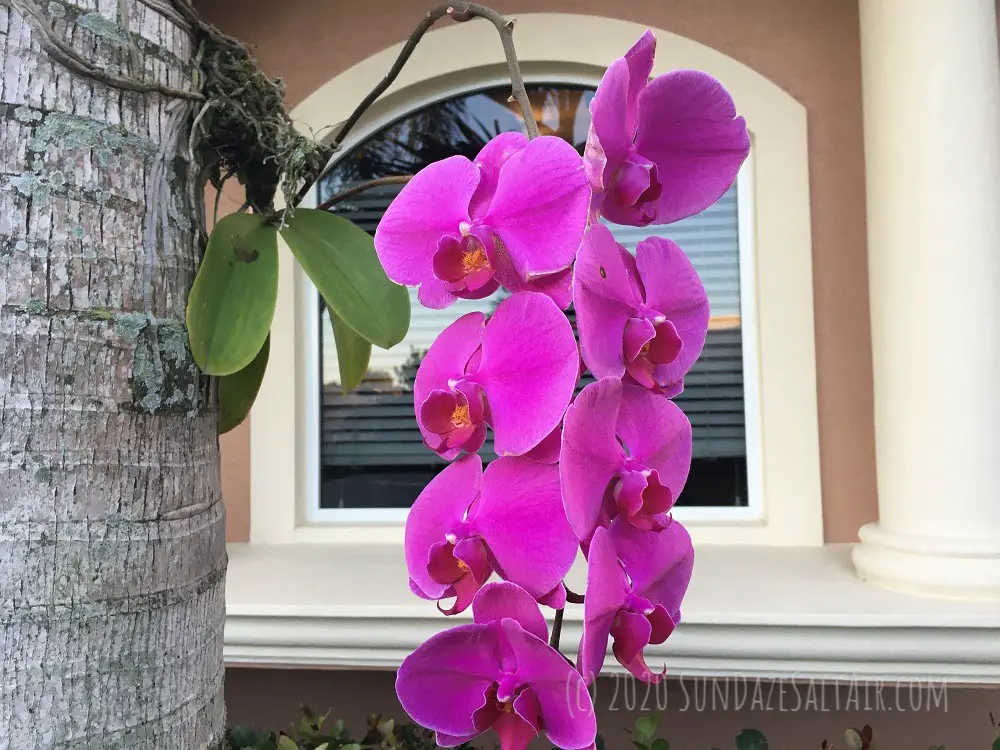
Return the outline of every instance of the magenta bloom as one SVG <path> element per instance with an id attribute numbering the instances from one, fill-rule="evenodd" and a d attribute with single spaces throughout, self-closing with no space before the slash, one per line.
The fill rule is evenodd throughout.
<path id="1" fill-rule="evenodd" d="M 523 586 L 533 597 L 554 603 L 565 601 L 562 581 L 577 555 L 578 543 L 563 512 L 557 466 L 519 457 L 495 459 L 483 473 L 481 457 L 470 453 L 444 469 L 423 490 L 410 510 L 405 529 L 405 554 L 412 591 L 422 598 L 436 600 L 457 597 L 446 615 L 464 611 L 494 570 L 503 578 Z"/>
<path id="2" fill-rule="evenodd" d="M 472 162 L 462 156 L 454 156 L 429 165 L 408 182 L 381 219 L 375 235 L 375 248 L 389 278 L 400 284 L 420 287 L 418 297 L 423 306 L 436 309 L 447 307 L 457 298 L 478 299 L 490 295 L 501 285 L 512 291 L 540 291 L 552 297 L 562 309 L 570 306 L 570 269 L 586 227 L 591 191 L 581 158 L 573 147 L 559 137 L 547 136 L 529 141 L 521 133 L 504 133 L 491 140 Z"/>
<path id="3" fill-rule="evenodd" d="M 692 457 L 692 432 L 690 422 L 678 406 L 671 401 L 633 385 L 623 385 L 618 379 L 607 377 L 586 386 L 566 412 L 560 459 L 560 478 L 565 511 L 574 532 L 581 541 L 588 542 L 596 526 L 607 526 L 619 515 L 639 530 L 659 530 L 671 524 L 669 513 L 686 482 Z"/>
<path id="4" fill-rule="evenodd" d="M 543 442 L 556 429 L 572 396 L 578 374 L 578 353 L 570 323 L 552 300 L 539 293 L 519 293 L 503 301 L 488 321 L 483 313 L 473 312 L 458 319 L 438 336 L 421 363 L 414 382 L 414 401 L 418 424 L 428 446 L 450 461 L 462 451 L 474 452 L 483 445 L 487 423 L 493 428 L 495 449 L 498 455 L 522 455 Z"/>
<path id="5" fill-rule="evenodd" d="M 672 397 L 682 390 L 684 377 L 698 358 L 704 345 L 710 318 L 710 306 L 704 286 L 686 254 L 673 241 L 652 236 L 639 242 L 634 259 L 614 238 L 605 226 L 598 224 L 590 228 L 584 238 L 575 269 L 574 300 L 583 359 L 590 371 L 598 378 L 628 376 L 637 384 Z"/>
<path id="6" fill-rule="evenodd" d="M 688 70 L 673 71 L 649 81 L 655 50 L 655 36 L 648 30 L 622 58 L 617 59 L 607 70 L 590 105 L 592 118 L 584 159 L 595 194 L 593 208 L 612 222 L 636 226 L 670 223 L 698 213 L 717 201 L 732 184 L 749 152 L 750 140 L 743 117 L 737 117 L 733 100 L 720 82 L 703 72 Z"/>
<path id="7" fill-rule="evenodd" d="M 500 740 L 502 750 L 523 750 L 542 731 L 553 745 L 569 750 L 591 747 L 596 738 L 596 722 L 592 702 L 582 678 L 548 642 L 548 628 L 538 606 L 527 592 L 512 583 L 492 583 L 482 589 L 473 602 L 474 622 L 439 633 L 420 646 L 402 662 L 397 674 L 396 689 L 401 704 L 414 721 L 436 732 L 438 745 L 454 748 L 493 727 Z"/>
<path id="8" fill-rule="evenodd" d="M 584 607 L 584 626 L 578 665 L 580 671 L 590 682 L 598 675 L 603 665 L 609 638 L 614 638 L 612 651 L 616 659 L 637 678 L 645 682 L 659 682 L 666 672 L 654 674 L 645 663 L 642 650 L 648 645 L 665 642 L 680 620 L 680 606 L 692 575 L 694 554 L 689 534 L 679 522 L 673 521 L 660 532 L 640 531 L 619 517 L 608 530 L 600 526 L 595 532 L 589 548 L 587 586 Z"/>

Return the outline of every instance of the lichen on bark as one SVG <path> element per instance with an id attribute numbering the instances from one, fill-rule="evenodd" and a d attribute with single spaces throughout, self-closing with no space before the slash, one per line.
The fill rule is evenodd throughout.
<path id="1" fill-rule="evenodd" d="M 221 503 L 214 396 L 190 359 L 183 324 L 186 299 L 201 253 L 195 218 L 197 169 L 187 152 L 191 108 L 182 118 L 172 97 L 153 91 L 124 90 L 66 68 L 39 46 L 38 20 L 23 16 L 24 0 L 0 2 L 0 263 L 0 496 L 0 750 L 41 747 L 200 750 L 219 746 L 223 736 L 224 511 Z M 123 3 L 127 24 L 111 13 L 80 22 L 108 6 L 81 3 L 31 3 L 49 14 L 42 20 L 60 42 L 112 75 L 138 76 L 165 89 L 192 89 L 194 27 L 136 1 Z M 145 38 L 145 45 L 119 44 L 108 24 L 118 24 L 124 39 Z"/>

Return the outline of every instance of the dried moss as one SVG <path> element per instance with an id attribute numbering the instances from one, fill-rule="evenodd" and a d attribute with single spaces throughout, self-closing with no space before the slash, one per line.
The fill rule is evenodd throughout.
<path id="1" fill-rule="evenodd" d="M 245 188 L 248 201 L 258 211 L 271 211 L 276 193 L 281 188 L 287 206 L 292 206 L 299 187 L 317 178 L 333 152 L 332 148 L 298 132 L 284 108 L 284 87 L 281 79 L 271 79 L 263 73 L 245 45 L 202 22 L 203 52 L 200 63 L 202 89 L 207 101 L 197 120 L 198 154 L 201 161 L 208 169 L 209 181 L 218 189 L 233 175 Z"/>

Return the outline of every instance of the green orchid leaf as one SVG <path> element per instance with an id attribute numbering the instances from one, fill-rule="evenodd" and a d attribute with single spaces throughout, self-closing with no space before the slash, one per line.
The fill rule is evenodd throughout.
<path id="1" fill-rule="evenodd" d="M 269 332 L 276 305 L 278 278 L 277 231 L 259 215 L 233 214 L 221 219 L 211 233 L 206 251 L 193 283 L 187 305 L 187 322 L 192 355 L 199 368 L 208 375 L 228 375 L 244 369 L 259 352 Z"/>
<path id="2" fill-rule="evenodd" d="M 360 384 L 366 374 L 371 354 L 371 343 L 362 337 L 342 320 L 332 309 L 329 313 L 335 340 L 343 395 L 346 395 Z"/>
<path id="3" fill-rule="evenodd" d="M 634 738 L 636 742 L 645 745 L 649 743 L 656 731 L 660 722 L 661 716 L 659 713 L 654 713 L 647 716 L 643 716 L 636 720 L 634 734 Z"/>
<path id="4" fill-rule="evenodd" d="M 736 744 L 737 750 L 768 750 L 769 745 L 767 739 L 760 731 L 753 729 L 744 729 L 736 738 Z"/>
<path id="5" fill-rule="evenodd" d="M 330 308 L 353 330 L 375 345 L 387 349 L 400 342 L 409 328 L 410 316 L 409 296 L 406 289 L 390 281 L 380 263 L 370 236 L 347 219 L 320 210 L 299 208 L 281 231 L 281 235 Z"/>
<path id="6" fill-rule="evenodd" d="M 266 370 L 269 354 L 269 337 L 266 337 L 260 350 L 249 364 L 239 371 L 219 378 L 218 392 L 219 402 L 219 416 L 218 433 L 223 434 L 233 429 L 246 419 L 259 391 Z"/>

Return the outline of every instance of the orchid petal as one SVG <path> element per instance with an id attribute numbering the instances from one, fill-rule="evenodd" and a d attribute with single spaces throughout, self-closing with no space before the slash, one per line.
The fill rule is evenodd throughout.
<path id="1" fill-rule="evenodd" d="M 615 616 L 626 602 L 629 594 L 629 588 L 607 529 L 598 526 L 589 544 L 587 586 L 584 604 L 584 623 L 579 655 L 579 670 L 590 682 L 600 673 L 606 656 L 607 646 Z"/>
<path id="2" fill-rule="evenodd" d="M 642 646 L 647 645 L 651 627 L 649 621 L 645 616 L 633 612 L 621 611 L 613 632 L 615 639 L 612 649 L 616 659 L 634 676 L 639 680 L 646 683 L 657 684 L 662 680 L 666 672 L 666 667 L 659 673 L 652 672 L 647 665 L 643 655 Z"/>
<path id="3" fill-rule="evenodd" d="M 614 542 L 614 548 L 632 582 L 635 593 L 655 605 L 662 605 L 675 623 L 680 621 L 680 606 L 689 584 L 693 570 L 694 552 L 690 536 L 685 528 L 676 520 L 660 531 L 643 531 L 635 528 L 622 516 L 612 523 L 610 534 Z M 588 586 L 587 599 L 591 595 Z"/>
<path id="4" fill-rule="evenodd" d="M 597 524 L 606 488 L 622 466 L 623 454 L 615 436 L 615 429 L 622 390 L 621 382 L 615 378 L 607 377 L 586 386 L 570 406 L 565 417 L 559 470 L 565 513 L 579 541 L 587 539 Z"/>
<path id="5" fill-rule="evenodd" d="M 703 284 L 689 258 L 674 242 L 662 237 L 649 237 L 638 244 L 636 254 L 637 267 L 645 289 L 647 306 L 665 316 L 673 325 L 683 344 L 679 354 L 673 361 L 656 368 L 656 379 L 663 385 L 676 383 L 684 377 L 701 354 L 707 334 L 711 312 L 708 297 Z"/>
<path id="6" fill-rule="evenodd" d="M 594 224 L 585 235 L 574 271 L 574 300 L 583 358 L 588 368 L 598 377 L 611 376 L 620 378 L 625 374 L 624 335 L 627 322 L 641 302 L 635 295 L 635 289 L 629 278 L 629 265 L 635 262 L 616 241 L 605 225 Z"/>
<path id="7" fill-rule="evenodd" d="M 482 354 L 478 371 L 467 379 L 481 385 L 486 394 L 494 436 L 495 449 L 498 455 L 521 455 L 538 445 L 559 424 L 572 396 L 577 378 L 576 344 L 569 321 L 550 298 L 534 293 L 519 293 L 501 302 L 482 333 Z"/>
<path id="8" fill-rule="evenodd" d="M 560 582 L 557 586 L 537 600 L 540 605 L 546 606 L 555 609 L 562 609 L 565 605 L 567 601 L 567 590 L 564 584 Z"/>
<path id="9" fill-rule="evenodd" d="M 478 455 L 472 454 L 462 457 L 447 467 L 430 481 L 415 501 L 407 518 L 404 539 L 405 556 L 410 579 L 428 598 L 439 599 L 448 587 L 435 581 L 428 571 L 428 555 L 433 547 L 444 540 L 444 536 L 456 525 L 461 522 L 466 511 L 479 491 L 482 475 L 482 461 Z"/>
<path id="10" fill-rule="evenodd" d="M 641 655 L 643 650 L 649 643 L 652 630 L 650 622 L 644 614 L 623 610 L 618 613 L 610 633 L 614 639 L 613 651 L 617 660 L 625 667 L 637 657 Z"/>
<path id="11" fill-rule="evenodd" d="M 468 736 L 480 733 L 474 722 L 474 713 L 486 704 L 488 687 L 501 676 L 501 657 L 498 631 L 490 626 L 472 623 L 456 627 L 434 635 L 406 657 L 397 671 L 396 692 L 402 706 L 414 721 L 429 729 L 449 735 Z"/>
<path id="12" fill-rule="evenodd" d="M 590 104 L 591 124 L 585 148 L 584 159 L 590 181 L 596 192 L 607 188 L 612 174 L 627 157 L 631 149 L 635 132 L 634 125 L 637 116 L 635 106 L 629 113 L 630 72 L 628 62 L 623 58 L 618 58 L 607 68 Z"/>
<path id="13" fill-rule="evenodd" d="M 537 728 L 528 723 L 517 713 L 510 713 L 502 712 L 492 727 L 500 741 L 500 750 L 525 750 L 538 734 Z"/>
<path id="14" fill-rule="evenodd" d="M 525 687 L 520 692 L 513 702 L 513 707 L 515 712 L 520 718 L 534 729 L 536 734 L 541 730 L 540 723 L 540 719 L 541 707 L 535 694 L 534 690 L 530 687 Z"/>
<path id="15" fill-rule="evenodd" d="M 564 659 L 560 653 L 541 640 L 522 629 L 513 620 L 505 619 L 502 624 L 504 633 L 516 659 L 518 678 L 529 686 L 537 699 L 542 726 L 549 740 L 559 748 L 573 749 L 585 747 L 594 741 L 596 734 L 596 720 L 591 699 L 583 679 Z"/>
<path id="16" fill-rule="evenodd" d="M 733 99 L 718 80 L 700 71 L 677 70 L 658 77 L 648 84 L 638 97 L 638 129 L 635 140 L 635 149 L 642 156 L 656 163 L 658 178 L 664 189 L 654 204 L 657 223 L 671 223 L 700 212 L 717 201 L 732 185 L 750 149 L 750 140 L 744 119 L 737 116 Z"/>
<path id="17" fill-rule="evenodd" d="M 573 299 L 573 274 L 572 269 L 568 269 L 536 278 L 530 281 L 523 280 L 514 268 L 508 257 L 501 253 L 498 258 L 495 279 L 501 285 L 512 293 L 525 292 L 538 292 L 551 298 L 561 310 L 569 307 Z M 497 243 L 501 248 L 503 243 Z"/>
<path id="18" fill-rule="evenodd" d="M 470 360 L 480 345 L 486 315 L 479 312 L 471 312 L 461 317 L 442 331 L 422 359 L 414 380 L 414 402 L 419 428 L 426 442 L 433 445 L 435 433 L 423 423 L 423 406 L 434 391 L 450 391 L 452 381 L 462 377 Z M 460 450 L 456 448 L 444 457 L 453 458 Z"/>
<path id="19" fill-rule="evenodd" d="M 636 386 L 624 385 L 622 391 L 621 406 L 618 413 L 616 433 L 627 447 L 631 458 L 657 472 L 659 482 L 669 489 L 675 501 L 682 491 L 687 480 L 691 464 L 693 450 L 692 427 L 687 417 L 678 405 L 663 397 Z"/>
<path id="20" fill-rule="evenodd" d="M 455 302 L 459 297 L 449 289 L 448 283 L 435 277 L 425 279 L 418 289 L 418 300 L 425 308 L 437 310 L 446 308 Z"/>
<path id="21" fill-rule="evenodd" d="M 500 621 L 504 618 L 511 618 L 520 624 L 522 628 L 544 641 L 548 640 L 548 627 L 544 617 L 535 599 L 520 586 L 509 582 L 494 582 L 483 587 L 473 602 L 473 616 L 475 622 L 483 624 Z"/>
<path id="22" fill-rule="evenodd" d="M 484 584 L 492 572 L 488 559 L 487 548 L 480 538 L 469 537 L 458 541 L 455 545 L 453 554 L 455 558 L 465 564 L 471 577 L 480 585 Z"/>
<path id="23" fill-rule="evenodd" d="M 487 215 L 481 220 L 501 238 L 504 249 L 517 273 L 525 280 L 567 269 L 573 263 L 587 224 L 591 193 L 580 157 L 572 145 L 561 138 L 553 136 L 542 136 L 531 141 L 525 148 L 511 156 L 501 168 L 496 190 Z"/>
<path id="24" fill-rule="evenodd" d="M 497 458 L 487 468 L 483 477 L 480 499 L 467 522 L 487 544 L 504 578 L 521 586 L 536 599 L 549 593 L 563 578 L 569 570 L 577 554 L 578 543 L 563 512 L 557 466 L 533 462 L 527 458 Z"/>
<path id="25" fill-rule="evenodd" d="M 513 131 L 499 134 L 487 143 L 476 156 L 474 161 L 480 171 L 480 182 L 471 201 L 470 214 L 473 219 L 479 219 L 486 215 L 496 190 L 501 169 L 511 156 L 525 148 L 530 140 L 521 132 Z"/>
<path id="26" fill-rule="evenodd" d="M 558 462 L 562 440 L 562 428 L 558 424 L 554 430 L 545 438 L 533 448 L 523 455 L 525 457 L 543 463 L 550 464 L 554 464 Z"/>
<path id="27" fill-rule="evenodd" d="M 454 156 L 429 165 L 416 174 L 403 188 L 383 215 L 376 230 L 374 242 L 379 259 L 390 279 L 400 284 L 415 286 L 433 278 L 432 260 L 442 236 L 455 232 L 460 223 L 469 221 L 469 205 L 480 179 L 479 169 L 464 156 Z"/>
<path id="28" fill-rule="evenodd" d="M 477 732 L 465 735 L 451 735 L 441 732 L 435 732 L 435 741 L 438 746 L 444 748 L 449 748 L 456 747 L 469 742 L 483 732 Z"/>
<path id="29" fill-rule="evenodd" d="M 655 605 L 653 612 L 647 615 L 651 627 L 650 644 L 662 644 L 672 633 L 676 626 L 676 624 L 662 605 Z"/>
<path id="30" fill-rule="evenodd" d="M 653 66 L 656 46 L 656 38 L 652 31 L 647 29 L 634 45 L 624 54 L 624 59 L 628 67 L 628 89 L 626 101 L 626 130 L 632 137 L 636 133 L 638 125 L 638 100 L 640 92 L 645 88 L 649 81 Z"/>

